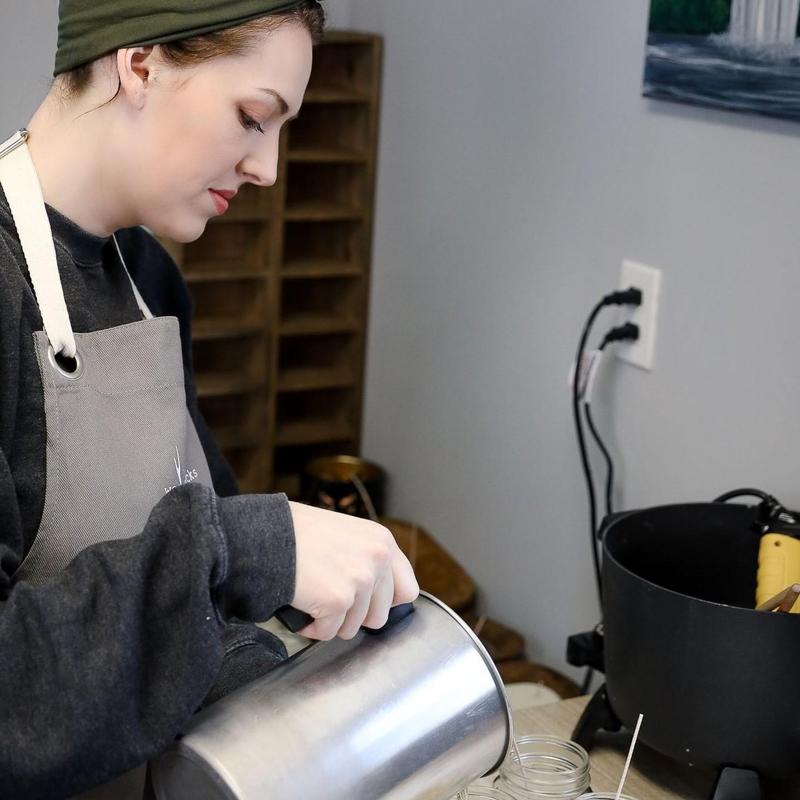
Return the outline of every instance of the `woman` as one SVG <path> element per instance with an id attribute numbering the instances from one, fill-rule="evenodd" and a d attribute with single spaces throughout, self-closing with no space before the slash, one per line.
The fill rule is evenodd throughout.
<path id="1" fill-rule="evenodd" d="M 321 34 L 322 10 L 314 0 L 61 0 L 55 82 L 26 129 L 0 146 L 0 655 L 0 794 L 4 797 L 66 797 L 103 784 L 145 763 L 167 745 L 197 708 L 273 665 L 286 654 L 278 640 L 253 625 L 289 603 L 314 619 L 302 633 L 313 638 L 353 637 L 361 625 L 380 627 L 391 605 L 412 600 L 419 591 L 412 570 L 387 530 L 373 523 L 289 502 L 284 495 L 236 496 L 236 484 L 199 415 L 191 374 L 186 288 L 170 258 L 149 232 L 187 243 L 200 237 L 210 216 L 224 212 L 227 198 L 246 182 L 266 187 L 275 182 L 280 127 L 298 112 L 310 73 L 313 41 Z M 104 796 L 141 797 L 141 787 L 123 791 L 117 782 Z"/>

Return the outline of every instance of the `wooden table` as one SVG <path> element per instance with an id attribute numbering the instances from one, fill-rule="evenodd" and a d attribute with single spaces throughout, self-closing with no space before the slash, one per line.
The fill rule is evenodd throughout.
<path id="1" fill-rule="evenodd" d="M 624 787 L 624 793 L 641 800 L 709 800 L 715 779 L 715 772 L 706 768 L 691 768 L 678 765 L 638 742 Z M 530 734 L 549 734 L 569 739 L 582 711 L 588 702 L 587 696 L 514 712 L 515 736 Z M 592 790 L 616 792 L 622 773 L 630 741 L 630 734 L 603 735 L 601 744 L 595 746 L 590 753 Z"/>

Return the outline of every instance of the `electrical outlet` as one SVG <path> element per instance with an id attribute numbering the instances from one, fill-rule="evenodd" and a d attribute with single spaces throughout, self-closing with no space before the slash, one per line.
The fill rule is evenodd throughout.
<path id="1" fill-rule="evenodd" d="M 631 322 L 639 326 L 639 339 L 635 342 L 616 345 L 616 352 L 619 358 L 631 364 L 647 370 L 652 370 L 655 350 L 656 326 L 660 298 L 661 270 L 625 259 L 622 263 L 620 289 L 635 287 L 642 291 L 643 297 L 642 304 L 638 307 L 621 307 L 620 324 Z"/>

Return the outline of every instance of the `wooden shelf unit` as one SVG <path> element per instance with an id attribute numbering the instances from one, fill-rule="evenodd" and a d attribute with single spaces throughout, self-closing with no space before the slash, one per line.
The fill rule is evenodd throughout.
<path id="1" fill-rule="evenodd" d="M 194 368 L 201 411 L 239 479 L 242 492 L 284 491 L 292 497 L 299 496 L 301 468 L 313 457 L 340 453 L 360 454 L 361 429 L 382 60 L 382 39 L 376 35 L 330 30 L 315 52 L 312 76 L 301 113 L 283 132 L 277 184 L 268 190 L 244 184 L 225 215 L 211 219 L 201 239 L 185 246 L 162 240 L 181 268 L 196 306 L 193 327 Z"/>

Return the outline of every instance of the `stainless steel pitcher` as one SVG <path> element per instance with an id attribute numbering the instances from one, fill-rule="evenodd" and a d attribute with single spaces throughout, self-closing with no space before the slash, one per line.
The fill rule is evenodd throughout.
<path id="1" fill-rule="evenodd" d="M 410 615 L 375 634 L 362 631 L 351 641 L 337 640 L 312 644 L 260 679 L 237 690 L 194 717 L 186 733 L 152 764 L 153 784 L 159 800 L 445 800 L 472 781 L 495 770 L 504 759 L 512 741 L 512 722 L 501 679 L 490 657 L 468 626 L 448 607 L 430 595 L 422 592 Z"/>

